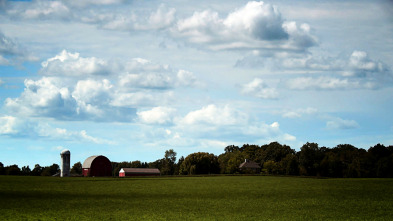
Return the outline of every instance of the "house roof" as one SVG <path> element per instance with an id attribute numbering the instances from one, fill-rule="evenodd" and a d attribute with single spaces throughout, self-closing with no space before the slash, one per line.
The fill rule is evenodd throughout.
<path id="1" fill-rule="evenodd" d="M 156 168 L 120 168 L 122 169 L 118 172 L 122 172 L 136 174 L 160 174 L 160 170 Z"/>
<path id="2" fill-rule="evenodd" d="M 240 168 L 252 168 L 259 169 L 261 168 L 258 163 L 252 161 L 246 160 L 246 161 L 242 163 L 239 167 Z"/>

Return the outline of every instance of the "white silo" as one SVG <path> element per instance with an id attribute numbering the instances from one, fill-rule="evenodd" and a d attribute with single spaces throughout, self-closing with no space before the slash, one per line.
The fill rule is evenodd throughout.
<path id="1" fill-rule="evenodd" d="M 66 149 L 62 151 L 60 155 L 61 155 L 61 166 L 60 177 L 66 177 L 70 176 L 70 151 L 67 149 Z"/>

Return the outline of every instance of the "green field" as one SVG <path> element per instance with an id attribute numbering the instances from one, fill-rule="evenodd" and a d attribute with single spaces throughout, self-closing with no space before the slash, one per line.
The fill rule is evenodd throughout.
<path id="1" fill-rule="evenodd" d="M 147 220 L 278 220 L 346 220 L 350 219 L 361 220 L 393 220 L 393 179 L 323 179 L 292 177 L 249 176 L 170 177 L 144 178 L 75 178 L 0 176 L 0 220 Z"/>

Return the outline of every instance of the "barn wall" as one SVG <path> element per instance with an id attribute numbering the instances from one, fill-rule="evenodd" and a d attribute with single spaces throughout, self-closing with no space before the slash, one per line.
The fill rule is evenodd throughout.
<path id="1" fill-rule="evenodd" d="M 85 169 L 87 168 L 83 169 L 82 174 L 84 176 L 89 176 L 90 174 L 90 169 Z"/>
<path id="2" fill-rule="evenodd" d="M 106 157 L 102 156 L 98 156 L 98 157 L 94 159 L 91 165 L 90 172 L 90 176 L 98 176 L 96 177 L 105 176 L 112 176 L 112 166 L 110 161 Z"/>

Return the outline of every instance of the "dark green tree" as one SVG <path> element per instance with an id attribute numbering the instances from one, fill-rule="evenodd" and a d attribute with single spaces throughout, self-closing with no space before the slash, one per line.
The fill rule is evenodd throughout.
<path id="1" fill-rule="evenodd" d="M 245 154 L 238 149 L 236 149 L 232 151 L 227 151 L 224 153 L 220 155 L 219 154 L 218 160 L 220 167 L 220 172 L 224 174 L 228 174 L 239 173 L 240 171 L 239 167 L 242 162 L 244 162 L 244 159 L 246 159 Z"/>
<path id="2" fill-rule="evenodd" d="M 78 162 L 74 164 L 71 169 L 70 173 L 73 174 L 81 175 L 82 173 L 82 166 L 81 162 Z"/>
<path id="3" fill-rule="evenodd" d="M 324 152 L 322 151 L 326 148 L 319 148 L 318 144 L 316 143 L 310 143 L 308 142 L 301 147 L 301 151 L 299 153 L 299 157 L 300 175 L 314 176 L 318 175 L 320 164 L 324 156 Z"/>
<path id="4" fill-rule="evenodd" d="M 57 164 L 52 164 L 51 166 L 45 167 L 44 167 L 42 171 L 41 176 L 52 176 L 59 172 L 60 170 L 59 165 Z"/>
<path id="5" fill-rule="evenodd" d="M 0 175 L 5 175 L 5 169 L 3 163 L 0 162 Z"/>
<path id="6" fill-rule="evenodd" d="M 298 175 L 299 173 L 299 166 L 298 159 L 295 154 L 287 154 L 280 162 L 280 172 L 281 174 L 290 175 Z"/>
<path id="7" fill-rule="evenodd" d="M 43 166 L 42 168 L 39 164 L 35 164 L 35 166 L 32 171 L 31 174 L 31 175 L 36 176 L 40 176 L 43 170 Z"/>
<path id="8" fill-rule="evenodd" d="M 23 166 L 21 170 L 21 175 L 27 176 L 31 175 L 31 170 L 28 165 L 27 166 Z"/>
<path id="9" fill-rule="evenodd" d="M 162 165 L 163 163 L 161 170 L 161 174 L 166 175 L 172 175 L 175 173 L 175 169 L 176 157 L 177 153 L 172 149 L 168 149 L 170 150 L 166 150 L 165 153 L 164 157 L 162 160 Z"/>
<path id="10" fill-rule="evenodd" d="M 218 160 L 218 157 L 213 154 L 204 152 L 199 152 L 197 153 L 193 153 L 187 156 L 184 160 L 180 167 L 180 168 L 179 172 L 184 175 L 206 174 L 218 174 L 220 171 Z"/>
<path id="11" fill-rule="evenodd" d="M 15 164 L 10 166 L 5 167 L 6 173 L 6 175 L 20 175 L 21 173 L 21 171 L 19 167 Z"/>

